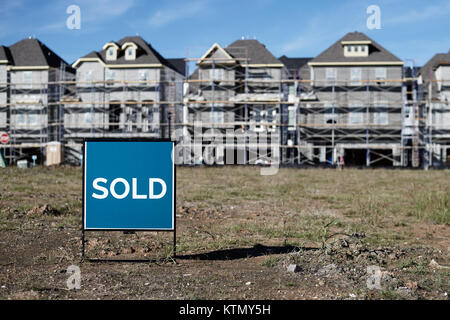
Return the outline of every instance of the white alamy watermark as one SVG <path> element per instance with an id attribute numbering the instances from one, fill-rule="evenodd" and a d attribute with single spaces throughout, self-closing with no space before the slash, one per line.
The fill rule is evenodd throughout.
<path id="1" fill-rule="evenodd" d="M 379 6 L 377 5 L 371 5 L 367 7 L 366 12 L 370 16 L 367 18 L 366 25 L 369 30 L 377 29 L 381 29 L 381 10 Z"/>
<path id="2" fill-rule="evenodd" d="M 67 288 L 70 290 L 76 289 L 80 289 L 81 287 L 81 271 L 79 267 L 75 265 L 70 265 L 67 269 L 67 274 L 71 274 L 70 275 L 66 282 Z"/>
<path id="3" fill-rule="evenodd" d="M 260 175 L 273 175 L 278 172 L 280 161 L 280 134 L 276 132 L 265 131 L 259 132 L 241 129 L 205 128 L 200 120 L 194 123 L 193 130 L 189 131 L 181 128 L 175 130 L 172 134 L 172 140 L 176 141 L 173 157 L 174 163 L 178 165 L 231 165 L 235 164 L 240 165 L 249 164 L 260 165 Z"/>
<path id="4" fill-rule="evenodd" d="M 66 24 L 67 28 L 71 30 L 75 29 L 79 30 L 81 27 L 81 11 L 79 6 L 77 5 L 71 5 L 67 7 L 66 12 L 69 16 L 66 20 Z"/>

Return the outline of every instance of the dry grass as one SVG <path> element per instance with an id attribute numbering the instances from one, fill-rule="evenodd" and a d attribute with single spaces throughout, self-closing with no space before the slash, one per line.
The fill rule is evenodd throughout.
<path id="1" fill-rule="evenodd" d="M 450 247 L 450 171 L 423 171 L 407 170 L 305 169 L 283 168 L 274 176 L 261 176 L 257 167 L 222 167 L 201 168 L 179 167 L 177 171 L 177 251 L 179 255 L 201 258 L 201 254 L 210 255 L 212 263 L 186 262 L 187 273 L 205 272 L 195 278 L 185 279 L 174 269 L 153 270 L 154 276 L 167 277 L 162 287 L 170 287 L 174 296 L 168 297 L 246 298 L 249 290 L 235 291 L 242 281 L 237 274 L 249 277 L 260 268 L 274 270 L 267 274 L 262 274 L 255 280 L 265 284 L 250 296 L 254 298 L 278 298 L 275 287 L 283 287 L 287 297 L 296 298 L 300 281 L 289 279 L 276 285 L 269 281 L 284 279 L 276 267 L 284 260 L 283 256 L 257 246 L 261 245 L 279 248 L 302 247 L 323 248 L 334 235 L 357 233 L 366 235 L 365 244 L 374 247 L 386 246 L 405 247 L 421 246 L 437 248 L 444 252 Z M 0 170 L 0 242 L 4 244 L 0 249 L 0 267 L 5 276 L 0 281 L 13 278 L 19 284 L 16 289 L 11 289 L 10 296 L 45 286 L 49 272 L 57 266 L 79 263 L 81 215 L 81 169 L 71 167 L 37 168 L 25 170 L 10 168 Z M 134 255 L 147 255 L 168 258 L 171 253 L 171 240 L 169 235 L 124 235 L 120 233 L 99 233 L 91 235 L 87 248 L 92 256 L 105 255 L 109 257 L 128 253 L 132 246 Z M 149 275 L 144 267 L 129 265 L 123 275 L 120 267 L 108 267 L 113 278 L 104 278 L 103 286 L 116 279 L 131 281 L 127 290 L 111 289 L 114 297 L 121 297 L 129 290 L 129 296 L 141 294 L 145 288 L 135 282 Z M 427 273 L 423 285 L 435 291 L 443 289 L 448 278 Z M 95 282 L 102 267 L 85 263 L 84 268 L 86 286 Z M 47 204 L 56 209 L 60 215 L 44 215 L 30 214 L 30 209 Z M 411 267 L 413 277 L 423 270 L 423 262 Z M 70 297 L 90 298 L 98 296 L 88 291 Z M 210 287 L 213 282 L 230 281 L 230 286 Z M 220 262 L 229 254 L 236 254 L 233 263 Z M 395 293 L 387 291 L 374 298 L 392 298 Z M 163 298 L 167 298 L 166 291 L 155 291 Z M 195 284 L 195 290 L 186 285 L 185 280 Z M 408 268 L 408 260 L 396 268 Z M 300 286 L 309 286 L 308 280 Z M 255 250 L 263 254 L 253 254 Z M 236 273 L 241 267 L 244 271 Z"/>

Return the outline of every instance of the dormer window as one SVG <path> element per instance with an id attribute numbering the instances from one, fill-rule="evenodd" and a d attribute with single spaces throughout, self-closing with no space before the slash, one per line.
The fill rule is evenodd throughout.
<path id="1" fill-rule="evenodd" d="M 134 60 L 136 59 L 136 55 L 137 45 L 131 42 L 127 42 L 123 44 L 121 48 L 124 52 L 125 58 L 125 60 Z"/>
<path id="2" fill-rule="evenodd" d="M 130 49 L 127 49 L 126 54 L 126 59 L 129 60 L 134 60 L 134 50 L 132 48 L 128 48 Z"/>
<path id="3" fill-rule="evenodd" d="M 367 57 L 369 53 L 369 46 L 371 43 L 371 41 L 342 41 L 343 48 L 345 57 Z"/>
<path id="4" fill-rule="evenodd" d="M 107 54 L 107 60 L 115 60 L 116 54 L 116 49 L 112 47 L 108 49 Z"/>
<path id="5" fill-rule="evenodd" d="M 118 51 L 119 47 L 114 42 L 110 42 L 106 44 L 105 44 L 103 48 L 103 50 L 106 50 L 106 60 L 111 61 L 113 61 L 117 59 Z"/>

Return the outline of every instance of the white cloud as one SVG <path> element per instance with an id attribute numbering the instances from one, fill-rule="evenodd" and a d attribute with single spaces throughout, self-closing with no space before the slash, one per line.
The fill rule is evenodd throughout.
<path id="1" fill-rule="evenodd" d="M 300 54 L 304 54 L 317 55 L 347 33 L 357 30 L 364 32 L 366 22 L 365 17 L 366 9 L 364 5 L 355 5 L 354 1 L 342 2 L 332 10 L 316 12 L 310 15 L 306 15 L 301 21 L 300 26 L 288 34 L 296 34 L 296 36 L 290 38 L 279 46 L 281 52 L 285 53 Z"/>
<path id="2" fill-rule="evenodd" d="M 135 6 L 136 2 L 135 0 L 130 0 L 126 1 L 122 0 L 82 0 L 74 3 L 80 7 L 82 23 L 84 22 L 88 22 L 103 21 L 118 17 L 124 14 L 130 9 Z"/>
<path id="3" fill-rule="evenodd" d="M 165 8 L 159 10 L 154 13 L 150 18 L 148 22 L 151 26 L 160 27 L 168 24 L 177 20 L 192 16 L 198 13 L 206 10 L 209 4 L 208 0 L 196 0 L 198 1 L 189 2 L 177 5 L 169 6 Z"/>
<path id="4" fill-rule="evenodd" d="M 315 53 L 318 54 L 347 33 L 356 30 L 364 30 L 362 25 L 358 28 L 336 24 L 336 25 L 340 26 L 336 28 L 332 23 L 329 23 L 327 28 L 323 23 L 323 19 L 313 18 L 301 29 L 301 33 L 295 37 L 290 39 L 281 45 L 281 51 L 286 53 L 295 52 L 301 52 L 304 50 L 310 50 L 317 47 L 319 51 Z"/>
<path id="5" fill-rule="evenodd" d="M 81 32 L 91 32 L 97 28 L 97 25 L 106 21 L 117 18 L 123 15 L 136 4 L 136 0 L 123 1 L 123 0 L 79 0 L 73 3 L 80 7 L 81 23 Z M 54 33 L 67 31 L 66 20 L 69 16 L 69 13 L 65 12 L 68 5 L 64 6 L 52 7 L 49 3 L 46 7 L 41 7 L 41 12 L 53 12 L 53 17 L 58 18 L 47 21 L 48 23 L 36 28 L 37 33 Z M 90 24 L 88 28 L 84 27 L 86 23 Z"/>
<path id="6" fill-rule="evenodd" d="M 387 25 L 396 25 L 405 23 L 411 23 L 422 22 L 427 20 L 434 19 L 444 16 L 448 16 L 450 13 L 450 2 L 442 5 L 431 5 L 420 9 L 416 9 L 407 11 L 403 14 L 397 15 L 383 21 L 382 20 L 382 24 L 384 23 Z"/>

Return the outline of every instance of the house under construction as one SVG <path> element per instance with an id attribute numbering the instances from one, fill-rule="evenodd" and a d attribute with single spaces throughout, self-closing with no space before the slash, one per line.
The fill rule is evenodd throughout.
<path id="1" fill-rule="evenodd" d="M 419 90 L 422 97 L 422 105 L 424 105 L 423 117 L 426 122 L 424 133 L 425 157 L 425 165 L 430 166 L 439 167 L 450 166 L 450 51 L 447 53 L 436 54 L 419 70 Z"/>
<path id="2" fill-rule="evenodd" d="M 37 40 L 29 39 L 22 41 L 37 43 L 43 60 L 25 57 L 31 49 L 19 50 L 13 46 L 0 48 L 0 131 L 9 132 L 11 143 L 1 146 L 9 164 L 30 154 L 29 147 L 40 148 L 44 158 L 50 142 L 62 143 L 65 163 L 80 164 L 82 140 L 87 137 L 144 138 L 170 138 L 176 142 L 176 163 L 185 165 L 212 164 L 247 164 L 305 166 L 333 166 L 337 165 L 415 167 L 448 166 L 450 121 L 448 111 L 450 68 L 448 54 L 437 55 L 420 70 L 411 60 L 403 61 L 363 33 L 353 32 L 345 35 L 316 57 L 303 58 L 275 57 L 264 44 L 256 40 L 242 39 L 225 46 L 215 43 L 199 58 L 165 59 L 148 42 L 137 36 L 106 43 L 101 50 L 92 52 L 80 58 L 70 67 Z M 195 62 L 195 70 L 190 74 L 187 65 Z M 35 72 L 48 70 L 46 75 Z M 17 119 L 16 114 L 28 115 Z"/>
<path id="3" fill-rule="evenodd" d="M 7 132 L 11 138 L 9 144 L 0 145 L 3 156 L 7 162 L 12 163 L 21 158 L 34 155 L 36 163 L 44 163 L 46 159 L 48 165 L 53 161 L 60 162 L 60 146 L 58 142 L 62 140 L 62 127 L 59 120 L 63 112 L 62 106 L 59 102 L 61 97 L 65 94 L 64 90 L 60 85 L 64 80 L 70 78 L 74 71 L 67 63 L 41 42 L 37 39 L 29 38 L 20 41 L 8 47 L 0 46 L 0 131 Z"/>
<path id="4" fill-rule="evenodd" d="M 81 153 L 82 139 L 88 137 L 101 137 L 118 138 L 123 137 L 168 138 L 171 124 L 176 123 L 176 113 L 179 115 L 184 74 L 184 59 L 166 60 L 148 43 L 138 36 L 124 38 L 116 42 L 112 41 L 105 44 L 100 52 L 94 51 L 77 60 L 73 65 L 76 70 L 76 79 L 72 93 L 63 98 L 64 108 L 63 124 L 66 162 L 79 163 Z"/>
<path id="5" fill-rule="evenodd" d="M 211 146 L 213 138 L 218 135 L 222 136 L 227 128 L 236 130 L 240 128 L 244 137 L 235 143 L 235 150 L 244 149 L 244 164 L 275 162 L 287 165 L 320 165 L 329 166 L 341 164 L 364 166 L 419 166 L 422 142 L 414 139 L 419 127 L 414 125 L 411 109 L 418 106 L 415 80 L 405 78 L 404 62 L 364 34 L 355 31 L 346 35 L 315 58 L 289 58 L 284 56 L 277 60 L 258 40 L 239 40 L 224 48 L 215 43 L 197 62 L 198 67 L 189 80 L 189 94 L 184 97 L 184 117 L 185 134 L 190 135 L 196 121 L 202 121 L 203 130 L 214 128 L 215 131 L 206 130 L 210 135 L 203 135 L 201 155 L 215 158 L 217 164 L 223 163 L 224 145 Z M 261 133 L 270 134 L 270 139 L 262 139 L 266 146 L 260 143 Z M 253 147 L 252 141 L 258 143 L 257 153 Z M 274 157 L 269 156 L 274 152 L 278 154 Z"/>

